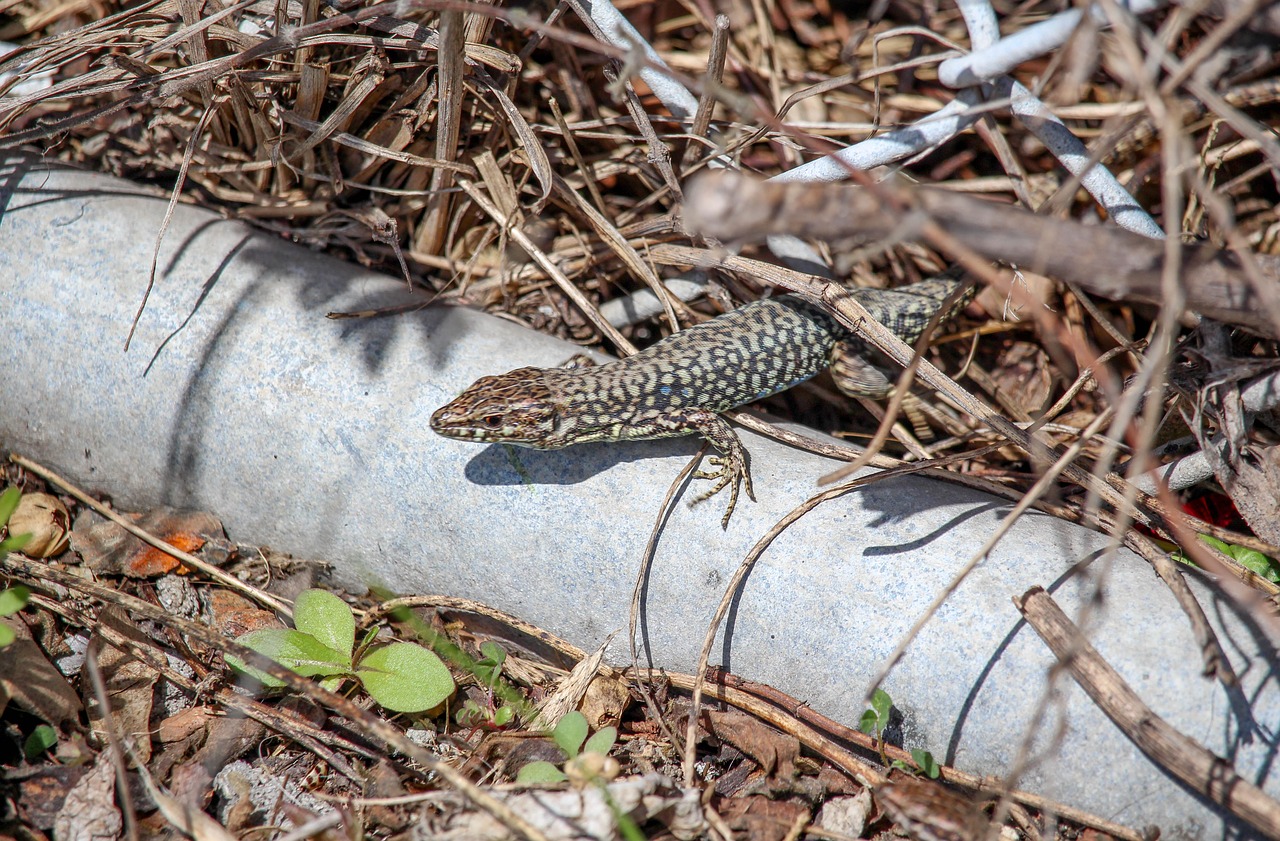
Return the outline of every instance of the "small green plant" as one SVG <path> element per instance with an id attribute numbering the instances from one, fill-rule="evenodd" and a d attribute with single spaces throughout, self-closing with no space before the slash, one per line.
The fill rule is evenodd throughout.
<path id="1" fill-rule="evenodd" d="M 883 732 L 889 727 L 892 708 L 892 701 L 888 693 L 878 688 L 873 692 L 870 702 L 870 708 L 865 711 L 860 718 L 859 727 L 860 731 L 877 739 L 881 739 Z"/>
<path id="2" fill-rule="evenodd" d="M 930 779 L 937 779 L 940 774 L 940 768 L 930 751 L 913 748 L 910 752 L 916 767 L 913 768 L 901 760 L 895 760 L 890 764 L 884 754 L 884 732 L 890 724 L 893 703 L 888 693 L 879 688 L 873 692 L 870 702 L 871 706 L 862 714 L 859 724 L 859 730 L 876 739 L 882 760 L 892 768 L 897 768 L 912 774 L 920 774 Z"/>
<path id="3" fill-rule="evenodd" d="M 465 727 L 506 727 L 516 716 L 529 721 L 535 713 L 521 690 L 507 681 L 501 674 L 508 654 L 494 642 L 483 643 L 480 647 L 483 657 L 478 660 L 406 607 L 399 606 L 389 612 L 389 618 L 415 636 L 457 671 L 473 675 L 488 691 L 491 702 L 487 707 L 468 699 L 457 713 L 457 722 Z M 385 601 L 393 600 L 396 594 L 372 585 L 369 590 L 376 597 Z"/>
<path id="4" fill-rule="evenodd" d="M 0 534 L 4 530 L 17 507 L 21 498 L 21 493 L 19 489 L 11 486 L 0 494 Z M 17 535 L 7 535 L 0 543 L 0 554 L 19 551 L 32 539 L 32 535 L 28 533 Z"/>
<path id="5" fill-rule="evenodd" d="M 26 605 L 29 599 L 29 590 L 24 586 L 19 585 L 0 591 L 0 617 L 8 616 L 16 613 Z M 0 622 L 0 649 L 12 644 L 16 638 L 16 632 L 4 622 Z"/>
<path id="6" fill-rule="evenodd" d="M 492 692 L 499 680 L 507 657 L 506 651 L 499 645 L 492 641 L 486 641 L 480 644 L 480 651 L 483 656 L 480 660 L 475 661 L 475 674 L 478 680 Z"/>
<path id="7" fill-rule="evenodd" d="M 617 730 L 613 726 L 602 728 L 588 738 L 589 727 L 584 716 L 579 711 L 572 711 L 564 716 L 552 731 L 552 739 L 567 757 L 563 771 L 552 762 L 534 761 L 522 767 L 517 775 L 517 782 L 527 784 L 548 784 L 568 781 L 578 786 L 593 785 L 599 787 L 616 823 L 619 833 L 625 841 L 644 841 L 645 837 L 633 819 L 619 807 L 610 794 L 606 784 L 617 776 L 620 771 L 618 761 L 607 755 L 617 740 Z"/>
<path id="8" fill-rule="evenodd" d="M 492 704 L 485 706 L 472 699 L 467 699 L 455 714 L 455 720 L 459 726 L 466 728 L 473 728 L 491 730 L 500 730 L 512 724 L 516 716 L 516 711 L 509 705 L 503 705 L 495 708 Z"/>
<path id="9" fill-rule="evenodd" d="M 507 655 L 504 649 L 495 642 L 487 641 L 480 645 L 482 658 L 471 663 L 471 668 L 477 679 L 487 690 L 489 703 L 486 707 L 471 699 L 467 699 L 455 715 L 455 719 L 461 727 L 500 729 L 513 723 L 519 711 L 510 703 L 499 705 L 494 703 Z"/>
<path id="10" fill-rule="evenodd" d="M 941 770 L 936 760 L 929 751 L 920 749 L 911 749 L 911 755 L 916 767 L 912 768 L 901 760 L 894 760 L 891 767 L 899 768 L 909 773 L 920 774 L 932 780 L 939 779 Z"/>
<path id="11" fill-rule="evenodd" d="M 0 591 L 0 617 L 11 615 L 22 609 L 29 599 L 29 591 L 26 587 L 16 586 Z M 9 520 L 19 504 L 21 493 L 17 487 L 8 487 L 0 496 L 0 535 L 5 532 Z M 32 538 L 31 534 L 25 533 L 18 535 L 7 534 L 0 542 L 0 555 L 21 550 Z M 13 643 L 16 638 L 16 632 L 5 623 L 0 622 L 0 649 Z"/>
<path id="12" fill-rule="evenodd" d="M 294 605 L 295 629 L 261 629 L 241 636 L 236 641 L 302 675 L 320 677 L 325 688 L 336 689 L 344 679 L 356 679 L 379 705 L 394 712 L 416 713 L 435 708 L 454 692 L 455 685 L 449 670 L 434 653 L 415 643 L 403 642 L 375 645 L 376 630 L 371 629 L 357 648 L 355 641 L 355 621 L 349 605 L 327 591 L 312 589 L 300 594 Z M 235 669 L 254 678 L 270 688 L 280 688 L 282 682 L 232 656 L 226 660 Z"/>
<path id="13" fill-rule="evenodd" d="M 57 731 L 48 724 L 40 724 L 34 728 L 24 742 L 23 751 L 25 758 L 29 761 L 33 761 L 49 750 L 56 746 L 58 739 Z"/>
<path id="14" fill-rule="evenodd" d="M 1201 534 L 1196 536 L 1204 543 L 1226 555 L 1259 576 L 1273 583 L 1280 584 L 1280 564 L 1274 559 L 1256 550 L 1228 543 L 1208 535 Z M 1194 562 L 1181 551 L 1173 553 L 1174 560 L 1195 567 Z"/>
<path id="15" fill-rule="evenodd" d="M 610 777 L 607 765 L 608 753 L 617 740 L 617 730 L 613 727 L 605 727 L 588 738 L 589 727 L 584 716 L 579 711 L 572 711 L 562 718 L 551 733 L 553 741 L 565 753 L 567 760 L 563 771 L 554 764 L 544 761 L 534 761 L 522 767 L 517 775 L 517 782 L 533 784 L 559 783 L 567 780 L 588 781 Z"/>

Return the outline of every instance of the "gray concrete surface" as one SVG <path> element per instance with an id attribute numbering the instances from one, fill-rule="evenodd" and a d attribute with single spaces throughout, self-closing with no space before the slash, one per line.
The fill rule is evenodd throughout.
<path id="1" fill-rule="evenodd" d="M 479 376 L 526 364 L 559 364 L 573 348 L 505 322 L 468 311 L 432 307 L 390 318 L 329 321 L 324 314 L 424 300 L 397 282 L 197 210 L 179 207 L 161 248 L 158 279 L 129 352 L 122 346 L 141 297 L 165 203 L 122 181 L 10 159 L 0 171 L 0 332 L 6 366 L 0 396 L 0 445 L 37 459 L 132 509 L 165 503 L 218 513 L 234 538 L 334 562 L 345 585 L 377 583 L 400 592 L 436 592 L 484 600 L 590 648 L 627 623 L 627 605 L 644 543 L 668 485 L 699 445 L 692 439 L 579 447 L 556 453 L 445 441 L 429 432 L 428 415 Z M 905 715 L 905 740 L 973 773 L 999 774 L 1009 767 L 1041 699 L 1052 658 L 1009 601 L 1036 583 L 1048 587 L 1072 615 L 1103 581 L 1101 609 L 1089 629 L 1098 648 L 1158 713 L 1276 793 L 1275 728 L 1280 712 L 1271 651 L 1262 633 L 1208 587 L 1196 585 L 1245 683 L 1234 697 L 1200 676 L 1197 647 L 1173 600 L 1145 565 L 1127 552 L 1097 561 L 1104 538 L 1039 515 L 1026 516 L 927 627 L 885 686 Z M 771 683 L 844 722 L 857 722 L 870 677 L 941 586 L 995 528 L 1009 504 L 944 483 L 908 478 L 879 483 L 818 509 L 780 537 L 748 579 L 714 659 L 746 677 Z M 645 634 L 655 664 L 691 671 L 710 613 L 743 555 L 772 524 L 811 493 L 830 463 L 745 433 L 760 503 L 743 500 L 727 532 L 718 528 L 724 500 L 675 509 L 665 529 L 646 593 Z M 1071 683 L 1054 694 L 1045 730 L 1066 727 L 1059 744 L 1046 747 L 1022 785 L 1128 825 L 1160 824 L 1167 839 L 1239 836 L 1147 761 Z"/>

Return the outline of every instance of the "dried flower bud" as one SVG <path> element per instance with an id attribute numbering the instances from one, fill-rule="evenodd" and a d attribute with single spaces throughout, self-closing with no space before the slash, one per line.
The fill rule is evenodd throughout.
<path id="1" fill-rule="evenodd" d="M 8 530 L 11 535 L 31 534 L 32 538 L 20 551 L 27 556 L 40 559 L 47 558 L 60 554 L 67 548 L 70 530 L 70 518 L 67 510 L 60 500 L 50 494 L 32 493 L 23 495 L 8 523 Z"/>

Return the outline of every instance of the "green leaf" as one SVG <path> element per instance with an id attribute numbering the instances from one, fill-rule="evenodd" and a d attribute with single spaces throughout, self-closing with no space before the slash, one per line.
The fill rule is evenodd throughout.
<path id="1" fill-rule="evenodd" d="M 6 524 L 16 509 L 21 497 L 21 492 L 16 486 L 12 486 L 5 489 L 4 493 L 0 493 L 0 525 Z"/>
<path id="2" fill-rule="evenodd" d="M 25 758 L 29 761 L 34 760 L 57 744 L 58 734 L 54 728 L 46 724 L 39 724 L 31 733 L 24 742 L 23 751 Z"/>
<path id="3" fill-rule="evenodd" d="M 1273 583 L 1280 583 L 1280 572 L 1275 561 L 1262 553 L 1246 547 L 1230 544 L 1208 535 L 1197 535 L 1201 541 L 1225 554 L 1256 574 Z"/>
<path id="4" fill-rule="evenodd" d="M 498 644 L 492 641 L 486 641 L 480 645 L 480 650 L 485 659 L 490 662 L 501 668 L 507 656 L 505 650 Z"/>
<path id="5" fill-rule="evenodd" d="M 481 708 L 474 700 L 467 699 L 462 706 L 455 713 L 455 720 L 461 727 L 471 727 L 486 719 L 485 713 Z"/>
<path id="6" fill-rule="evenodd" d="M 310 589 L 300 593 L 294 604 L 294 623 L 297 630 L 310 635 L 333 650 L 345 653 L 349 659 L 354 648 L 355 632 L 355 620 L 350 607 L 333 593 L 319 589 Z"/>
<path id="7" fill-rule="evenodd" d="M 607 755 L 616 742 L 617 736 L 617 731 L 616 727 L 609 726 L 598 731 L 587 740 L 583 747 L 583 752 Z"/>
<path id="8" fill-rule="evenodd" d="M 516 782 L 524 784 L 547 784 L 565 782 L 568 777 L 558 768 L 549 762 L 543 761 L 535 761 L 522 766 L 516 777 Z"/>
<path id="9" fill-rule="evenodd" d="M 499 678 L 508 653 L 499 645 L 491 641 L 485 641 L 480 647 L 483 658 L 475 662 L 474 667 L 476 677 L 484 685 L 492 690 Z"/>
<path id="10" fill-rule="evenodd" d="M 26 586 L 16 585 L 0 592 L 0 616 L 6 616 L 14 614 L 23 608 L 29 600 L 30 592 Z"/>
<path id="11" fill-rule="evenodd" d="M 1257 551 L 1243 547 L 1233 547 L 1240 551 L 1235 553 L 1235 558 L 1240 564 L 1261 577 L 1273 583 L 1280 583 L 1280 574 L 1269 557 Z"/>
<path id="12" fill-rule="evenodd" d="M 0 620 L 0 648 L 4 648 L 13 643 L 16 638 L 16 632 L 4 622 Z"/>
<path id="13" fill-rule="evenodd" d="M 1199 534 L 1198 537 L 1204 543 L 1226 554 L 1230 555 L 1230 545 L 1221 540 L 1209 535 Z"/>
<path id="14" fill-rule="evenodd" d="M 879 718 L 875 711 L 869 709 L 864 712 L 860 718 L 858 726 L 859 731 L 869 735 L 875 735 Z"/>
<path id="15" fill-rule="evenodd" d="M 357 667 L 356 674 L 372 698 L 382 706 L 395 712 L 419 712 L 436 707 L 454 692 L 455 685 L 449 670 L 436 655 L 424 647 L 409 642 L 396 642 L 372 650 L 362 658 Z"/>
<path id="16" fill-rule="evenodd" d="M 19 551 L 29 543 L 34 536 L 30 532 L 17 535 L 11 535 L 0 542 L 0 554 L 5 554 Z"/>
<path id="17" fill-rule="evenodd" d="M 881 689 L 876 689 L 872 695 L 871 704 L 872 709 L 876 712 L 878 718 L 886 724 L 889 720 L 892 707 L 892 700 L 888 693 Z"/>
<path id="18" fill-rule="evenodd" d="M 580 752 L 581 747 L 587 736 L 589 727 L 585 718 L 580 712 L 574 710 L 565 715 L 556 726 L 552 734 L 553 740 L 564 751 L 568 758 L 575 758 Z"/>
<path id="19" fill-rule="evenodd" d="M 299 674 L 306 676 L 329 676 L 349 674 L 351 670 L 350 656 L 337 651 L 325 645 L 311 635 L 288 629 L 265 628 L 242 635 L 237 641 Z M 229 655 L 225 658 L 231 667 L 254 678 L 270 688 L 278 688 L 284 685 L 281 681 L 245 663 L 238 658 Z"/>
<path id="20" fill-rule="evenodd" d="M 515 712 L 511 706 L 505 705 L 495 711 L 493 718 L 494 724 L 499 727 L 503 727 L 509 724 L 514 720 Z"/>
<path id="21" fill-rule="evenodd" d="M 940 775 L 940 768 L 935 759 L 929 751 L 918 749 L 912 749 L 911 752 L 912 757 L 918 768 L 924 775 L 930 779 L 937 779 Z"/>
<path id="22" fill-rule="evenodd" d="M 870 700 L 871 707 L 863 713 L 860 719 L 859 727 L 861 731 L 870 735 L 875 735 L 878 731 L 882 731 L 889 725 L 892 706 L 892 700 L 888 693 L 881 689 L 876 689 L 873 693 Z"/>

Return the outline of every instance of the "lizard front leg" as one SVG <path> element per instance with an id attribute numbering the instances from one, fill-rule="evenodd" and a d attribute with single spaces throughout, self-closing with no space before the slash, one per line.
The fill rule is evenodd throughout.
<path id="1" fill-rule="evenodd" d="M 755 500 L 747 453 L 735 431 L 721 415 L 702 408 L 691 408 L 671 411 L 650 419 L 644 425 L 645 437 L 664 437 L 668 435 L 684 435 L 695 431 L 707 440 L 720 454 L 709 458 L 718 469 L 711 471 L 698 471 L 693 475 L 697 478 L 711 480 L 717 482 L 712 488 L 695 499 L 694 504 L 710 498 L 726 487 L 730 487 L 730 498 L 721 526 L 726 528 L 737 503 L 740 487 L 744 483 L 749 499 Z"/>

